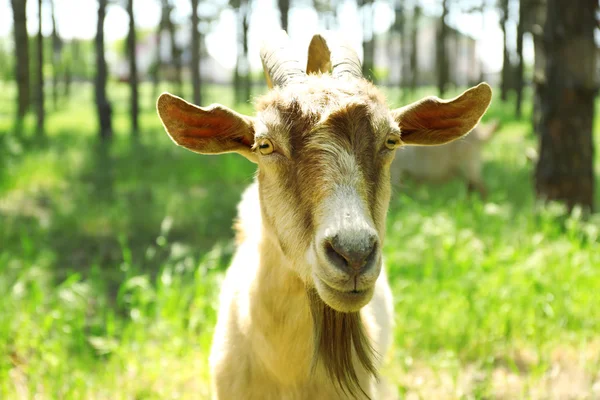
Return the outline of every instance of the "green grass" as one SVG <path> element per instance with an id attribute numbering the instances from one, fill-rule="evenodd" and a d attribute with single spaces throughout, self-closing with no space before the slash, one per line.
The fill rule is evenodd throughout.
<path id="1" fill-rule="evenodd" d="M 128 132 L 126 87 L 114 84 L 109 90 L 114 103 L 116 140 L 109 148 L 96 144 L 93 93 L 88 85 L 75 86 L 73 99 L 48 112 L 47 141 L 35 139 L 33 118 L 29 116 L 19 139 L 13 131 L 13 86 L 0 82 L 0 393 L 0 398 L 81 399 L 209 399 L 207 359 L 215 317 L 220 280 L 233 251 L 231 226 L 240 192 L 253 179 L 254 165 L 237 156 L 201 157 L 173 146 L 163 131 L 153 109 L 154 97 L 149 87 L 143 86 L 140 140 L 132 140 Z M 511 104 L 494 103 L 486 118 L 501 118 L 504 125 L 485 150 L 485 178 L 491 192 L 487 202 L 468 196 L 462 182 L 454 181 L 442 186 L 419 186 L 409 183 L 394 195 L 390 208 L 385 254 L 396 303 L 395 343 L 389 366 L 384 372 L 408 398 L 532 398 L 600 396 L 600 218 L 582 219 L 576 211 L 569 216 L 557 205 L 542 206 L 535 204 L 532 187 L 532 166 L 525 157 L 525 147 L 536 145 L 527 122 L 513 119 Z M 226 88 L 210 87 L 205 101 L 232 105 L 232 95 Z M 248 114 L 249 104 L 235 108 Z"/>

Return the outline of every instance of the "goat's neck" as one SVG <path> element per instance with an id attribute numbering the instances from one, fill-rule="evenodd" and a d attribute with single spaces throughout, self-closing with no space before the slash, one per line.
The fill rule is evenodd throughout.
<path id="1" fill-rule="evenodd" d="M 313 351 L 313 326 L 305 284 L 291 267 L 291 261 L 283 253 L 277 242 L 276 238 L 263 227 L 259 248 L 260 260 L 250 295 L 250 315 L 255 349 L 262 359 L 265 366 L 272 373 L 292 383 L 307 376 L 310 369 Z"/>

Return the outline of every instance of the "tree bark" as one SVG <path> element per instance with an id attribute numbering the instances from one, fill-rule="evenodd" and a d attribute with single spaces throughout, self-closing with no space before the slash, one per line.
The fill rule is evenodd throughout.
<path id="1" fill-rule="evenodd" d="M 412 24 L 411 43 L 410 65 L 411 75 L 411 80 L 410 84 L 411 92 L 415 93 L 418 83 L 418 69 L 419 71 L 418 62 L 418 27 L 422 12 L 422 10 L 419 4 L 416 4 L 414 7 Z"/>
<path id="2" fill-rule="evenodd" d="M 127 37 L 127 48 L 129 56 L 129 72 L 130 96 L 130 110 L 131 126 L 133 135 L 137 136 L 139 132 L 139 123 L 138 119 L 139 111 L 138 76 L 137 67 L 136 36 L 135 19 L 133 9 L 133 0 L 128 0 L 127 5 L 127 11 L 129 18 L 129 29 Z"/>
<path id="3" fill-rule="evenodd" d="M 245 65 L 246 65 L 244 78 L 242 82 L 243 94 L 243 98 L 245 102 L 250 101 L 251 95 L 251 78 L 249 58 L 248 56 L 249 52 L 249 23 L 251 8 L 250 2 L 246 0 L 243 8 L 242 29 L 243 58 L 245 61 Z"/>
<path id="4" fill-rule="evenodd" d="M 364 77 L 374 82 L 375 80 L 374 70 L 375 48 L 375 40 L 373 26 L 373 0 L 359 0 L 358 4 L 360 5 L 362 17 L 363 35 L 363 61 L 362 68 Z"/>
<path id="5" fill-rule="evenodd" d="M 531 3 L 531 13 L 533 21 L 533 25 L 531 29 L 533 37 L 534 51 L 534 66 L 533 79 L 534 93 L 532 119 L 532 123 L 535 133 L 539 133 L 541 120 L 541 105 L 542 91 L 546 81 L 545 74 L 545 61 L 544 38 L 544 28 L 546 17 L 546 0 L 538 0 Z"/>
<path id="6" fill-rule="evenodd" d="M 500 10 L 501 14 L 500 23 L 503 36 L 503 60 L 501 76 L 501 100 L 506 101 L 508 97 L 508 93 L 510 85 L 510 76 L 511 64 L 510 62 L 507 44 L 507 36 L 508 14 L 508 0 L 500 0 Z"/>
<path id="7" fill-rule="evenodd" d="M 153 87 L 152 96 L 154 102 L 158 94 L 159 86 L 161 78 L 162 60 L 162 56 L 161 52 L 162 46 L 162 34 L 167 25 L 166 19 L 169 18 L 169 8 L 165 1 L 161 0 L 162 8 L 161 14 L 161 18 L 157 27 L 155 40 L 156 48 L 156 56 L 154 68 L 152 71 L 152 77 Z"/>
<path id="8" fill-rule="evenodd" d="M 97 30 L 95 41 L 96 55 L 95 99 L 99 123 L 99 135 L 101 140 L 105 141 L 111 139 L 112 135 L 112 124 L 111 117 L 112 109 L 106 94 L 107 74 L 107 67 L 105 59 L 104 44 L 104 22 L 106 14 L 106 9 L 108 0 L 98 0 L 98 7 Z"/>
<path id="9" fill-rule="evenodd" d="M 30 81 L 29 58 L 29 37 L 27 32 L 26 17 L 26 0 L 12 0 L 13 17 L 14 27 L 15 53 L 16 62 L 15 63 L 15 76 L 17 81 L 18 95 L 17 120 L 22 121 L 29 107 L 30 99 Z"/>
<path id="10" fill-rule="evenodd" d="M 485 14 L 487 2 L 487 0 L 481 0 L 480 11 L 481 9 L 481 14 L 482 32 L 485 32 L 486 28 L 485 19 Z M 479 62 L 480 66 L 480 74 L 479 79 L 480 83 L 485 81 L 485 76 L 483 66 L 481 62 Z M 477 58 L 476 55 L 475 58 Z"/>
<path id="11" fill-rule="evenodd" d="M 516 100 L 515 109 L 515 115 L 519 120 L 522 116 L 522 103 L 523 89 L 524 71 L 523 48 L 523 41 L 525 22 L 527 7 L 527 0 L 519 0 L 519 19 L 517 29 L 517 53 L 518 61 L 515 79 Z"/>
<path id="12" fill-rule="evenodd" d="M 64 86 L 64 97 L 69 99 L 71 91 L 71 85 L 73 78 L 74 71 L 73 70 L 74 66 L 80 63 L 80 43 L 77 39 L 73 38 L 69 45 L 69 57 L 68 57 L 65 65 L 64 76 L 65 83 Z"/>
<path id="13" fill-rule="evenodd" d="M 437 41 L 437 61 L 436 59 L 438 78 L 438 92 L 440 97 L 443 97 L 446 91 L 449 75 L 447 53 L 446 49 L 447 43 L 447 32 L 448 30 L 446 22 L 446 18 L 448 14 L 448 0 L 443 0 L 442 4 L 443 8 L 441 17 L 440 18 Z"/>
<path id="14" fill-rule="evenodd" d="M 55 11 L 55 0 L 51 0 L 52 37 L 52 67 L 53 71 L 52 90 L 53 106 L 56 110 L 58 106 L 58 95 L 59 97 L 58 87 L 60 74 L 61 64 L 62 46 L 62 42 L 58 33 L 56 24 Z"/>
<path id="15" fill-rule="evenodd" d="M 37 79 L 36 94 L 37 129 L 37 136 L 45 136 L 45 128 L 44 124 L 45 120 L 44 99 L 44 81 L 43 66 L 44 62 L 43 51 L 42 17 L 42 0 L 38 0 L 38 28 L 36 48 L 37 59 L 36 72 Z"/>
<path id="16" fill-rule="evenodd" d="M 165 21 L 167 25 L 167 29 L 169 33 L 171 45 L 171 52 L 173 65 L 175 69 L 175 78 L 174 76 L 175 90 L 176 94 L 183 97 L 182 67 L 181 54 L 181 49 L 177 46 L 175 25 L 172 20 L 172 12 L 174 7 L 169 0 L 163 0 L 165 5 L 168 9 L 168 16 Z"/>
<path id="17" fill-rule="evenodd" d="M 199 19 L 197 11 L 199 0 L 191 0 L 192 9 L 191 22 L 191 26 L 192 30 L 191 35 L 191 64 L 190 68 L 192 77 L 193 95 L 193 100 L 195 104 L 199 105 L 202 103 L 200 65 L 200 53 L 201 39 L 199 29 Z"/>
<path id="18" fill-rule="evenodd" d="M 397 33 L 400 39 L 400 64 L 399 66 L 400 72 L 399 88 L 403 89 L 407 88 L 409 83 L 409 67 L 410 69 L 409 55 L 407 50 L 409 45 L 408 36 L 408 30 L 406 26 L 406 19 L 404 6 L 402 1 L 395 1 L 395 22 L 393 26 L 394 29 Z M 404 90 L 401 90 L 401 97 L 404 97 Z"/>
<path id="19" fill-rule="evenodd" d="M 572 0 L 568 2 L 561 0 L 548 0 L 547 17 L 544 32 L 547 82 L 542 89 L 542 120 L 540 126 L 540 156 L 536 168 L 536 191 L 539 199 L 563 201 L 569 209 L 580 204 L 585 210 L 594 211 L 594 173 L 593 169 L 594 149 L 592 135 L 592 126 L 594 115 L 594 99 L 597 91 L 596 72 L 596 48 L 594 39 L 595 19 L 598 4 L 597 0 Z"/>
<path id="20" fill-rule="evenodd" d="M 280 11 L 281 25 L 283 30 L 288 31 L 288 22 L 290 5 L 290 1 L 288 0 L 277 0 L 279 9 Z"/>

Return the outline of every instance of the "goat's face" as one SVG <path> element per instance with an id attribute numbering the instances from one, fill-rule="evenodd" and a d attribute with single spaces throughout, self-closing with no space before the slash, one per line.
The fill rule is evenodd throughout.
<path id="1" fill-rule="evenodd" d="M 381 265 L 381 248 L 385 227 L 385 219 L 390 193 L 389 167 L 400 142 L 400 130 L 377 90 L 365 80 L 346 81 L 335 79 L 327 75 L 309 76 L 306 81 L 273 91 L 258 101 L 255 126 L 254 153 L 259 166 L 258 173 L 260 197 L 264 221 L 274 238 L 304 281 L 315 288 L 322 299 L 337 311 L 356 311 L 370 300 Z"/>
<path id="2" fill-rule="evenodd" d="M 259 193 L 265 231 L 280 248 L 307 286 L 315 288 L 320 298 L 335 311 L 356 312 L 370 301 L 381 266 L 381 250 L 384 238 L 385 220 L 390 194 L 389 168 L 396 148 L 404 144 L 424 145 L 445 143 L 461 137 L 472 129 L 486 110 L 491 98 L 490 86 L 482 84 L 449 101 L 429 98 L 400 109 L 389 110 L 378 90 L 361 77 L 358 57 L 344 45 L 330 49 L 322 37 L 317 35 L 311 43 L 307 71 L 319 73 L 310 77 L 286 52 L 285 37 L 261 52 L 268 83 L 275 88 L 257 102 L 257 116 L 253 118 L 240 115 L 222 106 L 197 107 L 166 93 L 158 101 L 159 114 L 169 134 L 176 143 L 199 153 L 239 152 L 258 165 Z"/>

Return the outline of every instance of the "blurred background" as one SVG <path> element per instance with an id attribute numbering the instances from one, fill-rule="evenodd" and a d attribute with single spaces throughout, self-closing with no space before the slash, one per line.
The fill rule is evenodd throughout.
<path id="1" fill-rule="evenodd" d="M 303 60 L 311 36 L 320 29 L 337 29 L 354 45 L 363 61 L 364 75 L 381 87 L 393 108 L 428 95 L 451 98 L 469 86 L 485 80 L 495 88 L 493 102 L 481 124 L 499 126 L 474 153 L 487 190 L 472 194 L 461 175 L 442 183 L 405 179 L 395 187 L 390 207 L 385 255 L 396 304 L 395 347 L 386 374 L 405 399 L 441 399 L 526 398 L 547 399 L 600 398 L 600 219 L 594 211 L 600 197 L 600 160 L 594 150 L 600 142 L 596 94 L 600 79 L 598 0 L 384 0 L 276 0 L 0 0 L 0 399 L 209 399 L 208 357 L 220 282 L 234 249 L 232 224 L 241 192 L 252 181 L 255 166 L 240 156 L 202 157 L 175 147 L 164 131 L 154 109 L 157 96 L 167 90 L 201 106 L 217 102 L 251 115 L 253 99 L 267 91 L 258 54 L 261 41 L 275 29 L 285 28 Z M 455 160 L 466 157 L 457 150 Z"/>

